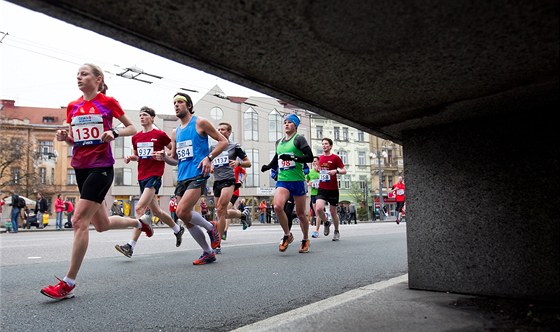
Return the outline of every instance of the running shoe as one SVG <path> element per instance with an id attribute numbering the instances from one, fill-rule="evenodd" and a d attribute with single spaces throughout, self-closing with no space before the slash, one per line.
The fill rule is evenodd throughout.
<path id="1" fill-rule="evenodd" d="M 306 240 L 302 240 L 302 243 L 300 248 L 299 253 L 308 253 L 309 251 L 310 244 L 310 240 L 308 239 Z"/>
<path id="2" fill-rule="evenodd" d="M 251 227 L 252 225 L 252 218 L 249 209 L 246 207 L 243 212 L 246 218 L 245 219 L 248 227 Z"/>
<path id="3" fill-rule="evenodd" d="M 53 299 L 59 300 L 66 299 L 74 297 L 73 289 L 75 288 L 75 285 L 73 286 L 68 285 L 67 283 L 57 277 L 55 278 L 60 281 L 55 285 L 50 285 L 42 289 L 41 292 L 44 295 L 49 297 Z"/>
<path id="4" fill-rule="evenodd" d="M 335 230 L 334 233 L 332 240 L 333 241 L 338 241 L 340 238 L 340 234 L 338 230 Z"/>
<path id="5" fill-rule="evenodd" d="M 212 220 L 211 224 L 213 225 L 213 229 L 212 230 L 207 232 L 210 238 L 211 243 L 211 247 L 212 249 L 216 249 L 219 245 L 220 247 L 221 239 L 221 238 L 218 231 L 218 226 L 216 222 Z M 197 265 L 199 264 L 194 264 Z"/>
<path id="6" fill-rule="evenodd" d="M 176 236 L 176 247 L 179 247 L 182 243 L 182 237 L 184 233 L 185 230 L 183 226 L 180 226 L 180 228 L 179 232 L 173 234 Z"/>
<path id="7" fill-rule="evenodd" d="M 122 245 L 115 245 L 115 249 L 130 259 L 133 253 L 133 250 L 130 244 L 127 243 L 127 244 L 120 246 Z"/>
<path id="8" fill-rule="evenodd" d="M 227 238 L 227 231 L 224 231 L 224 234 L 222 234 L 221 239 L 225 241 Z"/>
<path id="9" fill-rule="evenodd" d="M 245 230 L 249 227 L 248 226 L 247 222 L 243 219 L 241 219 L 242 227 L 243 230 Z"/>
<path id="10" fill-rule="evenodd" d="M 216 255 L 217 254 L 221 254 L 221 247 L 217 247 L 215 250 Z"/>
<path id="11" fill-rule="evenodd" d="M 144 214 L 139 220 L 141 223 L 141 231 L 145 232 L 147 237 L 151 237 L 153 235 L 153 231 L 152 224 L 151 216 L 147 214 Z"/>
<path id="12" fill-rule="evenodd" d="M 318 231 L 314 231 L 312 234 L 312 238 L 318 238 L 319 236 L 319 235 Z"/>
<path id="13" fill-rule="evenodd" d="M 328 236 L 330 232 L 330 228 L 331 222 L 327 220 L 327 221 L 324 222 L 324 236 Z"/>
<path id="14" fill-rule="evenodd" d="M 284 252 L 287 249 L 288 245 L 292 243 L 294 239 L 293 235 L 290 231 L 289 237 L 285 235 L 282 240 L 282 241 L 279 246 L 279 250 L 280 252 Z"/>
<path id="15" fill-rule="evenodd" d="M 215 253 L 214 252 L 208 253 L 204 252 L 197 260 L 193 261 L 193 265 L 202 265 L 214 262 L 215 261 L 216 261 Z"/>
<path id="16" fill-rule="evenodd" d="M 400 221 L 397 217 L 396 222 L 396 224 L 400 224 Z"/>

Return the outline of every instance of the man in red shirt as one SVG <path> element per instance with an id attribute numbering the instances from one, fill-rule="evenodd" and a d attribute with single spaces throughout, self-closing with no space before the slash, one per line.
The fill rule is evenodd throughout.
<path id="1" fill-rule="evenodd" d="M 177 224 L 164 210 L 160 208 L 157 198 L 162 182 L 162 177 L 165 165 L 164 161 L 153 158 L 155 152 L 164 150 L 164 148 L 171 149 L 172 145 L 171 140 L 166 133 L 154 127 L 155 111 L 148 107 L 142 107 L 139 113 L 140 123 L 143 129 L 132 137 L 133 155 L 124 157 L 125 164 L 134 161 L 138 162 L 138 178 L 141 194 L 139 201 L 135 208 L 135 214 L 151 224 L 152 214 L 156 216 L 173 230 L 176 238 L 176 247 L 180 246 L 182 242 L 182 236 L 184 232 L 184 227 Z M 130 259 L 141 234 L 140 229 L 134 229 L 132 239 L 127 243 L 123 245 L 115 245 L 115 249 Z"/>
<path id="2" fill-rule="evenodd" d="M 337 174 L 347 174 L 344 164 L 339 156 L 332 153 L 333 141 L 329 138 L 323 138 L 322 141 L 323 154 L 319 158 L 318 164 L 319 176 L 319 186 L 316 198 L 316 213 L 323 222 L 324 226 L 324 235 L 328 237 L 330 230 L 330 223 L 325 213 L 325 206 L 329 202 L 329 208 L 333 221 L 335 230 L 332 241 L 337 241 L 340 239 L 339 228 L 339 219 L 337 211 L 337 205 L 339 201 L 339 191 L 338 187 Z M 318 237 L 317 232 L 314 232 L 313 237 Z M 321 222 L 317 221 L 317 226 Z"/>
<path id="3" fill-rule="evenodd" d="M 396 210 L 398 214 L 397 216 L 396 223 L 399 224 L 401 220 L 403 211 L 403 209 L 405 202 L 405 187 L 402 176 L 399 176 L 398 179 L 397 183 L 394 184 L 392 188 L 392 192 L 396 195 Z"/>

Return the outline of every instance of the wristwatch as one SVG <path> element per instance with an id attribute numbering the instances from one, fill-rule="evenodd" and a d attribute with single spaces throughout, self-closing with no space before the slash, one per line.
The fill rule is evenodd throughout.
<path id="1" fill-rule="evenodd" d="M 115 139 L 119 136 L 119 132 L 118 128 L 111 128 L 111 130 Z"/>

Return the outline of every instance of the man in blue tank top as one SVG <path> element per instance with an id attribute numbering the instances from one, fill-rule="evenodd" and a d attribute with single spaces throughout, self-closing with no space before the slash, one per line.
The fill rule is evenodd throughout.
<path id="1" fill-rule="evenodd" d="M 192 99 L 187 94 L 177 93 L 174 97 L 174 104 L 175 112 L 181 123 L 172 133 L 172 142 L 171 157 L 159 150 L 157 158 L 171 165 L 178 165 L 178 171 L 177 186 L 175 192 L 178 202 L 176 214 L 185 224 L 189 232 L 203 250 L 203 254 L 192 264 L 199 265 L 210 263 L 216 260 L 214 250 L 220 245 L 221 239 L 215 222 L 209 222 L 193 209 L 206 188 L 206 184 L 211 168 L 212 160 L 224 151 L 228 144 L 227 139 L 217 131 L 213 125 L 206 119 L 194 115 Z M 215 148 L 210 152 L 208 141 L 208 135 L 217 141 Z M 210 238 L 210 246 L 201 228 L 206 230 Z"/>

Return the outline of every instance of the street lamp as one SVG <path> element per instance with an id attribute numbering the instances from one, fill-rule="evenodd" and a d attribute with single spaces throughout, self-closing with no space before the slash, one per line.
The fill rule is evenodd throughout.
<path id="1" fill-rule="evenodd" d="M 373 159 L 377 158 L 378 164 L 379 189 L 380 215 L 380 220 L 383 221 L 385 216 L 384 209 L 384 204 L 382 188 L 383 188 L 382 178 L 381 159 L 382 157 L 385 158 L 387 157 L 387 152 L 383 150 L 384 151 L 380 151 L 378 150 L 369 154 L 370 158 Z"/>

